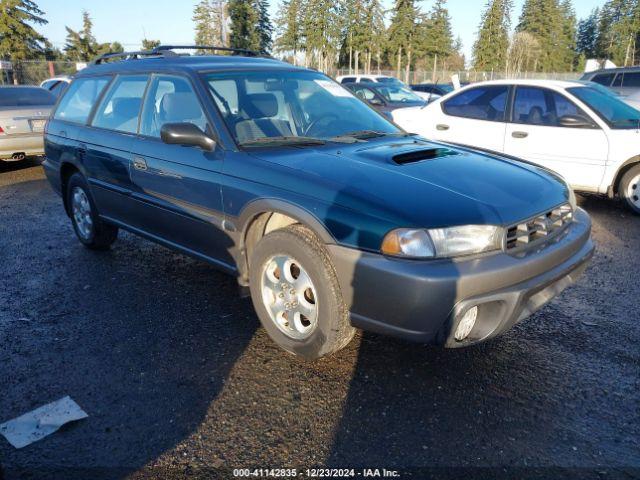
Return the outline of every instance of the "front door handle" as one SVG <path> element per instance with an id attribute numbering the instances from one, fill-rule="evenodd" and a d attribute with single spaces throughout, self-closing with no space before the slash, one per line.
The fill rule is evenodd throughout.
<path id="1" fill-rule="evenodd" d="M 140 157 L 134 157 L 133 160 L 133 165 L 136 170 L 142 171 L 146 171 L 148 167 L 145 159 Z"/>
<path id="2" fill-rule="evenodd" d="M 512 133 L 512 137 L 518 139 L 522 139 L 527 138 L 529 134 L 526 132 L 518 131 L 516 131 Z"/>
<path id="3" fill-rule="evenodd" d="M 440 131 L 446 131 L 450 129 L 450 126 L 445 124 L 438 124 L 436 127 L 437 130 Z"/>

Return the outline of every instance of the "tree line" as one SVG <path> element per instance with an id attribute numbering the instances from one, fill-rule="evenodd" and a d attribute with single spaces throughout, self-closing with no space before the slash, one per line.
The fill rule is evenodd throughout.
<path id="1" fill-rule="evenodd" d="M 635 65 L 640 57 L 640 0 L 608 0 L 586 18 L 578 21 L 571 0 L 526 0 L 514 26 L 511 21 L 514 16 L 513 0 L 487 0 L 483 9 L 471 60 L 464 59 L 461 41 L 454 36 L 446 0 L 435 0 L 432 7 L 425 11 L 418 0 L 394 0 L 390 9 L 385 9 L 381 0 L 281 0 L 274 20 L 269 17 L 269 0 L 200 0 L 194 7 L 195 43 L 201 45 L 216 45 L 274 53 L 295 64 L 299 63 L 326 71 L 337 68 L 348 68 L 352 71 L 368 73 L 373 70 L 392 69 L 400 76 L 412 70 L 461 70 L 468 64 L 477 71 L 501 71 L 567 72 L 581 70 L 588 58 L 609 59 L 618 65 Z M 45 14 L 33 0 L 0 0 L 0 57 L 9 60 L 45 59 L 85 62 L 101 54 L 123 52 L 123 46 L 119 42 L 98 43 L 92 32 L 93 24 L 89 13 L 83 12 L 81 30 L 66 27 L 67 37 L 63 48 L 55 47 L 37 31 L 37 26 L 47 24 Z M 158 40 L 142 39 L 143 48 L 148 49 L 158 45 Z"/>

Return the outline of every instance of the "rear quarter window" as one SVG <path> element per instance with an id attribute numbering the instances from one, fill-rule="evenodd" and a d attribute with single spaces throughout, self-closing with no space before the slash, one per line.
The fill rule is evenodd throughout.
<path id="1" fill-rule="evenodd" d="M 67 121 L 75 123 L 86 123 L 93 108 L 100 95 L 111 79 L 111 77 L 88 77 L 86 78 L 80 78 L 72 82 L 66 91 L 54 115 L 54 119 Z"/>

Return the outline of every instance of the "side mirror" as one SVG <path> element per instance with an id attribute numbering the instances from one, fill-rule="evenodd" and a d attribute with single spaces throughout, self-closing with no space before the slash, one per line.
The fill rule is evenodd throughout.
<path id="1" fill-rule="evenodd" d="M 595 126 L 591 120 L 580 115 L 566 115 L 561 117 L 560 117 L 558 122 L 561 127 L 574 128 L 594 128 Z"/>
<path id="2" fill-rule="evenodd" d="M 161 131 L 161 138 L 164 143 L 186 146 L 195 146 L 207 151 L 213 151 L 216 145 L 216 141 L 212 139 L 198 127 L 191 123 L 167 123 L 162 126 Z"/>

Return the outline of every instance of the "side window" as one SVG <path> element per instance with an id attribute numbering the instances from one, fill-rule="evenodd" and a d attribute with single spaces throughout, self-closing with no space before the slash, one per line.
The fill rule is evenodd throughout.
<path id="1" fill-rule="evenodd" d="M 137 133 L 139 114 L 145 89 L 148 81 L 148 75 L 138 75 L 134 76 L 119 76 L 108 92 L 97 111 L 92 123 L 93 126 L 128 133 Z"/>
<path id="2" fill-rule="evenodd" d="M 622 86 L 628 88 L 630 87 L 635 88 L 640 88 L 640 72 L 628 72 L 624 74 Z"/>
<path id="3" fill-rule="evenodd" d="M 460 93 L 442 104 L 442 108 L 446 114 L 453 116 L 490 121 L 504 121 L 508 90 L 508 86 L 487 86 L 473 88 Z"/>
<path id="4" fill-rule="evenodd" d="M 593 82 L 601 84 L 601 85 L 609 87 L 614 79 L 615 75 L 615 73 L 610 73 L 608 74 L 600 74 L 595 76 L 592 80 Z"/>
<path id="5" fill-rule="evenodd" d="M 566 97 L 556 92 L 550 90 L 532 87 L 517 87 L 513 115 L 513 122 L 532 125 L 556 127 L 560 126 L 559 121 L 561 117 L 569 115 L 574 116 L 579 116 L 589 119 L 589 116 Z"/>
<path id="6" fill-rule="evenodd" d="M 110 77 L 88 77 L 75 80 L 68 88 L 57 109 L 54 115 L 55 119 L 84 124 L 87 120 L 96 101 L 110 80 Z"/>
<path id="7" fill-rule="evenodd" d="M 206 117 L 199 101 L 190 83 L 186 78 L 170 76 L 156 76 L 152 81 L 144 106 L 140 131 L 141 135 L 159 138 L 162 126 L 168 123 L 193 123 L 205 132 L 207 125 Z"/>
<path id="8" fill-rule="evenodd" d="M 373 91 L 367 88 L 359 87 L 355 90 L 356 96 L 357 96 L 361 99 L 366 101 L 370 101 L 374 99 L 375 95 Z"/>

